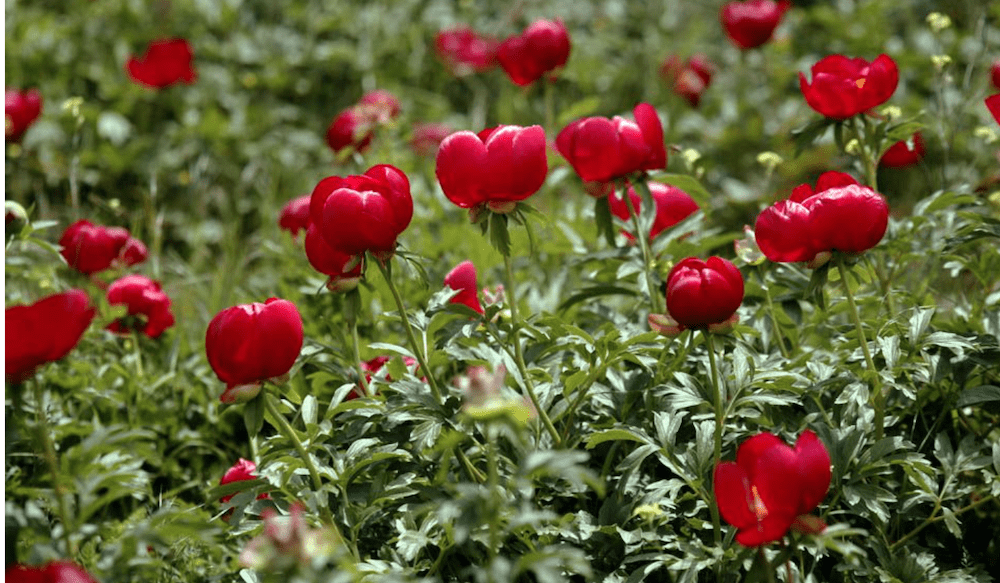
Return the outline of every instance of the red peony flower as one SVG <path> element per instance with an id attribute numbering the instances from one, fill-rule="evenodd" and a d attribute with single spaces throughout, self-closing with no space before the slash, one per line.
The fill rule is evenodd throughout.
<path id="1" fill-rule="evenodd" d="M 279 227 L 291 233 L 296 238 L 299 232 L 308 228 L 310 216 L 310 205 L 311 195 L 308 194 L 291 199 L 283 208 L 280 214 L 279 221 Z"/>
<path id="2" fill-rule="evenodd" d="M 676 264 L 668 275 L 666 297 L 667 311 L 669 315 L 682 329 L 689 328 L 698 329 L 731 322 L 744 297 L 744 281 L 739 269 L 726 259 L 714 256 L 705 261 L 694 257 L 689 257 Z"/>
<path id="3" fill-rule="evenodd" d="M 10 307 L 5 309 L 5 373 L 7 381 L 13 383 L 21 382 L 31 377 L 38 366 L 64 358 L 75 347 L 93 319 L 95 312 L 86 294 L 80 290 L 74 289 L 69 291 L 48 296 L 31 305 Z"/>
<path id="4" fill-rule="evenodd" d="M 787 0 L 776 2 L 772 0 L 747 0 L 730 2 L 723 6 L 720 15 L 725 32 L 732 42 L 740 49 L 751 49 L 764 44 L 770 40 L 776 27 L 780 24 L 784 14 L 791 6 L 791 2 Z"/>
<path id="5" fill-rule="evenodd" d="M 355 106 L 375 124 L 385 124 L 397 118 L 401 111 L 401 106 L 399 101 L 393 94 L 386 90 L 382 89 L 378 89 L 365 93 Z"/>
<path id="6" fill-rule="evenodd" d="M 526 86 L 541 78 L 544 74 L 564 66 L 568 59 L 570 51 L 570 41 L 567 30 L 561 20 L 551 21 L 542 19 L 534 22 L 520 34 L 509 37 L 499 46 L 497 57 L 502 67 L 513 82 L 520 86 Z"/>
<path id="7" fill-rule="evenodd" d="M 794 448 L 788 446 L 779 438 L 769 433 L 758 434 L 743 442 L 738 448 L 736 462 L 723 462 L 718 464 L 714 473 L 713 487 L 720 514 L 725 521 L 739 529 L 735 539 L 744 546 L 753 547 L 780 540 L 795 523 L 810 524 L 813 532 L 821 531 L 825 526 L 819 518 L 806 515 L 817 507 L 827 493 L 831 477 L 830 457 L 825 447 L 812 431 L 806 430 L 799 436 Z"/>
<path id="8" fill-rule="evenodd" d="M 985 99 L 985 103 L 988 109 L 996 122 L 1000 125 L 1000 93 L 988 97 Z"/>
<path id="9" fill-rule="evenodd" d="M 804 74 L 800 73 L 800 88 L 809 106 L 820 114 L 832 119 L 845 119 L 867 111 L 887 101 L 893 94 L 898 84 L 899 74 L 896 63 L 884 53 L 870 63 L 862 58 L 849 58 L 838 54 L 827 56 L 811 67 L 812 82 L 807 82 Z"/>
<path id="10" fill-rule="evenodd" d="M 996 89 L 1000 90 L 1000 60 L 993 63 L 991 70 L 991 81 L 993 85 Z"/>
<path id="11" fill-rule="evenodd" d="M 129 266 L 143 262 L 147 258 L 148 252 L 144 244 L 130 236 L 126 229 L 119 227 L 107 227 L 96 225 L 86 220 L 80 220 L 67 227 L 58 243 L 62 247 L 61 254 L 70 267 L 87 275 L 99 272 L 118 265 Z"/>
<path id="12" fill-rule="evenodd" d="M 671 85 L 674 93 L 683 98 L 693 107 L 698 107 L 702 95 L 710 83 L 715 70 L 715 65 L 704 55 L 698 54 L 691 56 L 686 62 L 676 55 L 668 56 L 660 67 L 660 75 L 663 80 Z"/>
<path id="13" fill-rule="evenodd" d="M 467 260 L 460 263 L 447 274 L 444 279 L 444 284 L 451 289 L 460 291 L 459 293 L 451 298 L 450 303 L 456 303 L 463 304 L 480 314 L 485 313 L 478 297 L 478 292 L 477 273 L 474 265 L 471 261 Z"/>
<path id="14" fill-rule="evenodd" d="M 436 34 L 435 44 L 438 55 L 455 75 L 461 76 L 490 69 L 497 65 L 497 50 L 500 44 L 497 40 L 479 35 L 466 25 L 441 31 Z"/>
<path id="15" fill-rule="evenodd" d="M 850 176 L 839 172 L 827 172 L 820 176 L 815 191 L 807 183 L 795 188 L 790 198 L 765 209 L 758 217 L 755 228 L 755 237 L 760 250 L 773 262 L 808 262 L 812 268 L 828 261 L 830 252 L 861 253 L 875 246 L 883 238 L 888 222 L 888 206 L 883 196 L 871 189 L 860 185 Z"/>
<path id="16" fill-rule="evenodd" d="M 180 82 L 191 84 L 197 79 L 197 72 L 192 66 L 193 52 L 189 43 L 183 39 L 165 39 L 150 43 L 145 54 L 138 58 L 131 56 L 126 64 L 126 70 L 130 78 L 140 84 L 153 88 L 162 88 Z"/>
<path id="17" fill-rule="evenodd" d="M 69 561 L 53 561 L 41 566 L 29 566 L 18 564 L 9 564 L 5 570 L 5 582 L 10 583 L 98 583 L 95 579 L 81 567 Z"/>
<path id="18" fill-rule="evenodd" d="M 419 156 L 435 157 L 441 142 L 454 131 L 451 127 L 445 124 L 435 123 L 416 123 L 413 125 L 412 136 L 409 143 L 413 151 Z"/>
<path id="19" fill-rule="evenodd" d="M 33 89 L 23 91 L 15 89 L 5 88 L 5 137 L 7 143 L 19 143 L 27 130 L 36 120 L 42 112 L 42 99 L 37 90 Z"/>
<path id="20" fill-rule="evenodd" d="M 271 298 L 264 303 L 253 303 L 234 306 L 221 311 L 211 321 L 206 332 L 206 351 L 208 360 L 219 379 L 228 385 L 220 400 L 224 403 L 245 402 L 255 397 L 260 391 L 262 382 L 285 376 L 294 364 L 300 352 L 303 342 L 303 326 L 300 314 L 293 303 L 283 299 Z"/>
<path id="21" fill-rule="evenodd" d="M 925 154 L 925 149 L 921 133 L 917 132 L 911 137 L 912 147 L 908 144 L 906 140 L 897 142 L 890 147 L 881 157 L 879 161 L 879 165 L 885 167 L 903 167 L 913 165 L 919 163 L 923 158 Z"/>
<path id="22" fill-rule="evenodd" d="M 348 147 L 352 147 L 359 153 L 363 153 L 369 146 L 374 136 L 373 129 L 373 124 L 369 115 L 364 111 L 356 107 L 351 107 L 340 112 L 331 123 L 326 134 L 327 145 L 336 153 Z"/>
<path id="23" fill-rule="evenodd" d="M 517 202 L 526 199 L 541 188 L 548 170 L 544 129 L 539 126 L 522 127 L 501 125 L 475 134 L 469 131 L 456 132 L 442 141 L 436 159 L 436 175 L 446 197 L 461 208 L 471 208 L 486 204 L 494 212 L 510 212 Z"/>
<path id="24" fill-rule="evenodd" d="M 394 252 L 397 238 L 409 225 L 413 212 L 413 205 L 408 178 L 400 169 L 384 164 L 369 168 L 364 175 L 354 175 L 343 178 L 335 176 L 328 177 L 319 182 L 311 195 L 310 214 L 312 222 L 332 249 L 350 255 L 359 255 L 371 250 L 380 260 L 388 259 Z"/>
<path id="25" fill-rule="evenodd" d="M 220 486 L 235 482 L 252 480 L 257 478 L 256 471 L 256 464 L 252 461 L 240 458 L 232 467 L 228 469 L 220 480 L 219 484 Z M 223 505 L 234 497 L 236 493 L 223 496 L 220 501 Z M 263 493 L 257 496 L 256 500 L 267 499 L 271 498 L 268 493 Z"/>
<path id="26" fill-rule="evenodd" d="M 171 300 L 162 290 L 160 283 L 141 275 L 128 275 L 117 280 L 110 285 L 107 292 L 107 300 L 110 305 L 126 305 L 128 310 L 126 317 L 116 320 L 108 325 L 107 329 L 119 334 L 128 334 L 135 328 L 151 338 L 157 338 L 168 328 L 174 325 L 174 317 L 170 309 Z"/>
<path id="27" fill-rule="evenodd" d="M 647 182 L 656 207 L 656 215 L 649 234 L 649 240 L 653 239 L 666 229 L 676 224 L 696 212 L 699 208 L 696 202 L 686 193 L 677 187 L 657 182 Z M 620 219 L 627 222 L 632 221 L 628 206 L 621 192 L 617 191 L 609 197 L 609 204 L 611 212 Z M 641 203 L 641 198 L 632 185 L 628 187 L 628 194 L 636 213 L 640 213 Z M 627 232 L 626 237 L 634 238 L 633 234 Z"/>
<path id="28" fill-rule="evenodd" d="M 666 168 L 666 151 L 663 139 L 663 129 L 655 109 L 647 103 L 640 103 L 633 110 L 635 122 L 617 116 L 611 119 L 600 117 L 589 117 L 573 121 L 559 133 L 556 139 L 556 148 L 585 182 L 606 182 L 618 179 L 634 172 Z"/>
<path id="29" fill-rule="evenodd" d="M 342 292 L 352 290 L 356 288 L 361 279 L 363 270 L 363 260 L 356 255 L 351 255 L 332 249 L 315 226 L 310 224 L 307 229 L 304 246 L 307 257 L 314 270 L 329 276 L 326 286 L 331 292 Z"/>

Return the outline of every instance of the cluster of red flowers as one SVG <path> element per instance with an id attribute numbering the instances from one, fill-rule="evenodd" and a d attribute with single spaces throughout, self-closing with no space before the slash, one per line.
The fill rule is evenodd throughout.
<path id="1" fill-rule="evenodd" d="M 661 78 L 672 87 L 673 92 L 685 100 L 691 107 L 697 107 L 703 94 L 708 87 L 715 71 L 715 66 L 705 55 L 697 54 L 685 60 L 676 55 L 670 55 L 664 61 L 659 70 Z"/>
<path id="2" fill-rule="evenodd" d="M 512 82 L 520 86 L 526 86 L 564 66 L 568 59 L 571 47 L 568 32 L 562 21 L 541 19 L 532 23 L 522 33 L 510 36 L 501 42 L 479 34 L 466 25 L 440 31 L 435 40 L 437 53 L 449 69 L 458 77 L 491 69 L 499 63 Z"/>
<path id="3" fill-rule="evenodd" d="M 332 121 L 326 132 L 326 142 L 335 153 L 350 147 L 358 153 L 363 153 L 370 145 L 374 137 L 375 128 L 390 122 L 399 116 L 401 109 L 398 99 L 391 93 L 385 90 L 376 90 L 365 93 L 356 104 L 340 112 Z"/>

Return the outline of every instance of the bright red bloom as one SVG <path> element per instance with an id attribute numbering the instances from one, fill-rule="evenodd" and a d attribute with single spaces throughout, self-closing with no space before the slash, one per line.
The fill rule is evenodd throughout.
<path id="1" fill-rule="evenodd" d="M 467 26 L 439 31 L 436 36 L 435 44 L 438 55 L 455 75 L 461 76 L 490 69 L 497 65 L 497 50 L 500 44 L 497 40 L 480 35 Z"/>
<path id="2" fill-rule="evenodd" d="M 548 170 L 544 129 L 537 125 L 528 127 L 502 125 L 476 134 L 469 131 L 456 132 L 441 142 L 436 158 L 436 175 L 446 197 L 461 208 L 472 208 L 486 203 L 495 212 L 509 212 L 517 201 L 526 199 L 541 188 Z"/>
<path id="3" fill-rule="evenodd" d="M 827 494 L 831 477 L 830 457 L 824 445 L 812 431 L 806 430 L 799 436 L 794 448 L 788 446 L 779 438 L 769 433 L 758 434 L 743 442 L 738 448 L 736 462 L 721 462 L 715 469 L 713 484 L 717 504 L 722 518 L 738 529 L 736 541 L 745 546 L 754 547 L 781 539 L 798 519 L 815 509 Z"/>
<path id="4" fill-rule="evenodd" d="M 307 229 L 310 219 L 310 207 L 311 195 L 308 194 L 291 199 L 283 208 L 280 214 L 279 221 L 279 227 L 284 230 L 288 231 L 296 238 L 299 231 Z"/>
<path id="5" fill-rule="evenodd" d="M 126 64 L 126 70 L 130 78 L 140 84 L 154 88 L 162 88 L 180 82 L 191 84 L 197 79 L 197 72 L 192 66 L 193 52 L 189 43 L 183 39 L 165 39 L 150 43 L 145 54 L 138 58 L 134 56 L 130 57 Z"/>
<path id="6" fill-rule="evenodd" d="M 157 338 L 168 328 L 174 325 L 174 317 L 170 309 L 171 300 L 163 291 L 160 283 L 141 275 L 127 275 L 117 280 L 110 285 L 107 292 L 107 300 L 110 305 L 126 305 L 128 310 L 126 318 L 119 319 L 108 325 L 108 330 L 126 335 L 135 328 L 151 338 Z"/>
<path id="7" fill-rule="evenodd" d="M 81 290 L 74 289 L 69 291 L 48 296 L 31 305 L 10 307 L 5 309 L 5 374 L 8 382 L 17 383 L 30 378 L 38 366 L 64 358 L 75 347 L 93 319 L 96 311 L 90 304 L 88 296 Z"/>
<path id="8" fill-rule="evenodd" d="M 263 381 L 286 375 L 294 364 L 300 352 L 303 342 L 303 326 L 300 314 L 293 303 L 283 299 L 271 298 L 264 303 L 253 303 L 234 306 L 221 311 L 211 321 L 206 332 L 206 351 L 208 360 L 219 379 L 227 384 L 227 389 L 219 399 L 225 403 L 245 402 L 256 396 Z"/>
<path id="9" fill-rule="evenodd" d="M 988 97 L 985 99 L 985 103 L 988 109 L 996 122 L 1000 125 L 1000 93 Z"/>
<path id="10" fill-rule="evenodd" d="M 477 273 L 474 265 L 471 261 L 467 260 L 460 263 L 447 274 L 444 279 L 444 284 L 451 289 L 460 291 L 459 293 L 451 298 L 450 303 L 456 303 L 463 304 L 480 314 L 485 313 L 478 297 L 478 292 Z"/>
<path id="11" fill-rule="evenodd" d="M 800 73 L 800 88 L 809 106 L 820 114 L 833 119 L 845 119 L 867 111 L 887 101 L 893 94 L 898 84 L 899 76 L 897 65 L 889 56 L 882 54 L 870 63 L 862 58 L 851 59 L 842 55 L 837 54 L 825 57 L 811 67 L 812 82 L 807 82 L 804 74 Z"/>
<path id="12" fill-rule="evenodd" d="M 356 107 L 351 107 L 340 112 L 331 123 L 326 134 L 326 142 L 334 152 L 338 152 L 347 147 L 353 147 L 357 152 L 362 153 L 369 147 L 374 136 L 373 127 L 370 116 L 365 112 Z"/>
<path id="13" fill-rule="evenodd" d="M 655 109 L 647 103 L 640 103 L 633 110 L 635 122 L 616 116 L 611 119 L 600 117 L 583 118 L 572 122 L 559 133 L 556 139 L 556 148 L 585 182 L 608 182 L 638 171 L 661 169 L 666 167 L 666 151 L 663 138 L 663 129 Z"/>
<path id="14" fill-rule="evenodd" d="M 653 239 L 666 229 L 685 219 L 699 209 L 697 203 L 684 191 L 671 185 L 655 182 L 647 182 L 656 207 L 656 215 L 649 234 L 649 240 Z M 623 221 L 630 222 L 631 218 L 628 206 L 621 192 L 617 191 L 609 197 L 609 204 L 611 212 Z M 637 215 L 641 208 L 641 197 L 630 184 L 627 192 Z"/>
<path id="15" fill-rule="evenodd" d="M 220 486 L 235 482 L 252 480 L 257 478 L 256 471 L 256 464 L 252 461 L 240 458 L 230 469 L 228 469 L 220 480 L 219 484 Z M 223 496 L 220 500 L 220 503 L 225 503 L 232 499 L 236 493 Z M 270 497 L 268 493 L 262 493 L 255 499 L 269 499 Z"/>
<path id="16" fill-rule="evenodd" d="M 890 147 L 881 157 L 879 161 L 879 165 L 885 167 L 903 167 L 913 165 L 919 163 L 923 158 L 925 154 L 925 148 L 922 137 L 921 132 L 916 132 L 912 137 L 912 149 L 906 140 L 897 142 Z"/>
<path id="17" fill-rule="evenodd" d="M 353 175 L 342 178 L 335 176 L 328 177 L 319 182 L 311 195 L 310 212 L 311 219 L 324 239 L 333 249 L 349 255 L 356 255 L 371 251 L 381 259 L 386 259 L 394 253 L 397 238 L 409 225 L 413 212 L 413 205 L 408 178 L 400 169 L 384 164 L 369 168 L 364 175 Z"/>
<path id="18" fill-rule="evenodd" d="M 499 46 L 497 57 L 502 67 L 513 82 L 520 86 L 526 86 L 541 78 L 544 74 L 564 66 L 568 59 L 570 51 L 570 41 L 566 27 L 561 20 L 551 21 L 542 19 L 534 22 L 519 35 L 510 36 Z"/>
<path id="19" fill-rule="evenodd" d="M 755 224 L 755 237 L 760 250 L 773 262 L 809 262 L 814 267 L 826 261 L 830 252 L 860 253 L 874 247 L 882 238 L 887 227 L 889 209 L 884 197 L 871 189 L 860 185 L 850 176 L 840 172 L 827 172 L 820 176 L 815 192 L 808 184 L 797 186 L 788 200 L 781 201 L 761 212 Z"/>
<path id="20" fill-rule="evenodd" d="M 772 0 L 746 0 L 726 3 L 721 10 L 720 15 L 725 32 L 732 42 L 740 49 L 751 49 L 764 44 L 770 40 L 774 31 L 779 24 L 785 13 L 791 6 L 791 2 L 787 0 L 776 2 Z"/>
<path id="21" fill-rule="evenodd" d="M 107 227 L 96 225 L 86 220 L 80 220 L 67 227 L 58 243 L 62 247 L 61 254 L 70 267 L 87 275 L 102 271 L 117 265 L 130 266 L 143 262 L 148 257 L 148 252 L 144 244 L 132 237 L 126 229 L 119 227 Z"/>
<path id="22" fill-rule="evenodd" d="M 441 142 L 454 131 L 451 127 L 445 124 L 437 123 L 414 123 L 412 131 L 412 136 L 409 143 L 414 152 L 420 156 L 435 157 Z"/>
<path id="23" fill-rule="evenodd" d="M 674 93 L 683 98 L 693 107 L 698 107 L 702 95 L 707 88 L 715 71 L 715 66 L 705 55 L 695 54 L 685 61 L 676 55 L 670 55 L 665 59 L 660 68 L 660 75 L 663 80 L 671 85 Z"/>
<path id="24" fill-rule="evenodd" d="M 356 255 L 347 254 L 331 248 L 315 226 L 311 223 L 307 229 L 304 246 L 307 257 L 313 268 L 319 272 L 329 276 L 326 286 L 332 292 L 348 291 L 356 288 L 362 276 L 363 266 L 363 260 Z"/>
<path id="25" fill-rule="evenodd" d="M 98 583 L 95 579 L 81 567 L 69 561 L 53 561 L 41 566 L 29 566 L 18 564 L 11 564 L 5 568 L 5 582 L 10 583 Z"/>
<path id="26" fill-rule="evenodd" d="M 705 328 L 711 325 L 727 323 L 734 316 L 744 297 L 744 281 L 741 272 L 728 260 L 713 255 L 706 261 L 690 256 L 676 264 L 667 276 L 666 295 L 667 313 L 683 328 Z"/>
<path id="27" fill-rule="evenodd" d="M 40 115 L 42 110 L 42 99 L 37 90 L 33 89 L 22 91 L 15 89 L 5 88 L 5 138 L 8 143 L 16 143 L 20 142 L 24 134 Z"/>

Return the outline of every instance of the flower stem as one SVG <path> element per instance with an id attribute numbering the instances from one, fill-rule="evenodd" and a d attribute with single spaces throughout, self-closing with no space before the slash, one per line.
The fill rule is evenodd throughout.
<path id="1" fill-rule="evenodd" d="M 652 273 L 652 260 L 648 237 L 648 232 L 644 232 L 640 227 L 638 214 L 628 193 L 628 186 L 626 183 L 623 187 L 623 197 L 626 203 L 635 232 L 635 236 L 639 244 L 644 264 L 644 272 L 650 300 L 651 313 L 665 313 L 665 308 L 660 305 L 660 297 L 654 284 Z M 646 199 L 653 199 L 644 177 L 636 181 L 636 187 L 642 190 Z"/>
<path id="2" fill-rule="evenodd" d="M 64 489 L 61 482 L 57 455 L 51 437 L 47 417 L 44 410 L 42 384 L 37 380 L 33 380 L 38 432 L 42 444 L 43 455 L 49 468 L 53 484 L 53 494 L 57 503 L 57 509 L 62 527 L 62 537 L 67 556 L 72 556 L 77 553 L 72 543 L 68 511 L 64 495 Z"/>
<path id="3" fill-rule="evenodd" d="M 361 366 L 360 345 L 357 322 L 357 308 L 360 303 L 360 292 L 356 289 L 348 292 L 345 300 L 353 305 L 346 308 L 344 312 L 348 314 L 347 321 L 352 340 L 354 365 L 359 377 L 359 381 L 364 393 L 367 397 L 374 397 L 374 393 L 371 388 L 367 379 L 365 372 Z"/>
<path id="4" fill-rule="evenodd" d="M 868 130 L 868 121 L 862 114 L 861 121 L 862 127 L 859 128 L 858 115 L 852 118 L 852 127 L 854 135 L 858 142 L 859 151 L 859 155 L 865 171 L 865 180 L 867 185 L 877 192 L 877 172 L 876 161 L 877 152 L 872 152 L 864 140 L 866 131 L 861 129 Z"/>
<path id="5" fill-rule="evenodd" d="M 388 261 L 384 263 L 375 258 L 374 263 L 378 266 L 395 301 L 408 341 L 421 370 L 426 378 L 431 391 L 437 402 L 443 403 L 443 397 L 435 378 L 427 363 L 422 346 L 416 341 L 402 298 L 392 280 L 391 273 L 391 265 Z"/>
<path id="6" fill-rule="evenodd" d="M 507 278 L 505 291 L 511 308 L 513 345 L 515 350 L 515 363 L 524 382 L 525 388 L 543 424 L 553 440 L 555 447 L 561 446 L 561 438 L 544 408 L 542 407 L 535 391 L 533 383 L 529 375 L 524 361 L 521 343 L 519 336 L 522 325 L 517 300 L 514 282 L 512 262 L 511 257 L 505 254 L 504 259 Z"/>
<path id="7" fill-rule="evenodd" d="M 866 363 L 867 369 L 872 378 L 873 392 L 872 396 L 875 413 L 876 440 L 880 440 L 884 435 L 885 402 L 886 398 L 883 392 L 879 373 L 876 369 L 870 352 L 857 307 L 847 279 L 847 272 L 842 255 L 837 254 L 836 263 L 842 282 L 849 307 L 849 313 L 857 331 L 859 341 Z"/>
<path id="8" fill-rule="evenodd" d="M 713 462 L 712 469 L 714 482 L 714 472 L 721 460 L 721 452 L 724 418 L 724 399 L 716 362 L 713 335 L 707 329 L 703 331 L 709 356 L 711 379 L 715 395 L 715 422 Z M 715 545 L 721 544 L 721 522 L 717 503 L 711 505 Z"/>
<path id="9" fill-rule="evenodd" d="M 775 339 L 782 355 L 786 359 L 790 358 L 789 351 L 785 348 L 784 338 L 782 333 L 777 315 L 770 292 L 762 272 L 758 272 L 761 282 L 761 286 L 764 292 L 773 325 Z"/>

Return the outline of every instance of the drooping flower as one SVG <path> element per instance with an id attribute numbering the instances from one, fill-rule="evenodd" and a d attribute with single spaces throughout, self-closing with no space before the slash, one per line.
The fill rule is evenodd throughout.
<path id="1" fill-rule="evenodd" d="M 4 580 L 8 583 L 98 583 L 95 579 L 81 567 L 72 562 L 62 560 L 60 561 L 52 561 L 42 566 L 30 566 L 19 564 L 11 564 L 6 567 Z"/>
<path id="2" fill-rule="evenodd" d="M 308 228 L 310 217 L 310 206 L 311 194 L 307 194 L 288 201 L 281 211 L 279 218 L 279 227 L 291 233 L 293 237 L 297 237 L 298 233 Z"/>
<path id="3" fill-rule="evenodd" d="M 662 126 L 655 109 L 647 103 L 640 103 L 633 110 L 635 122 L 616 116 L 611 119 L 600 117 L 583 118 L 572 122 L 559 133 L 556 139 L 556 148 L 585 182 L 607 182 L 622 178 L 634 172 L 665 168 L 667 159 Z"/>
<path id="4" fill-rule="evenodd" d="M 649 240 L 655 239 L 660 233 L 691 215 L 699 209 L 697 203 L 684 191 L 674 186 L 657 182 L 647 182 L 656 207 L 656 215 L 649 234 Z M 629 222 L 631 216 L 626 202 L 621 192 L 618 191 L 609 196 L 609 206 L 612 213 L 623 221 Z M 631 184 L 628 188 L 628 194 L 637 215 L 641 208 L 641 198 Z M 634 238 L 634 234 L 627 232 L 626 237 Z"/>
<path id="5" fill-rule="evenodd" d="M 240 458 L 237 462 L 225 472 L 219 483 L 220 486 L 235 482 L 253 480 L 257 478 L 256 471 L 256 464 L 252 461 Z M 223 505 L 234 497 L 235 493 L 223 496 L 220 501 Z M 255 499 L 269 499 L 270 495 L 267 493 L 262 493 Z"/>
<path id="6" fill-rule="evenodd" d="M 115 333 L 126 334 L 135 329 L 152 338 L 157 338 L 168 328 L 174 325 L 174 316 L 170 309 L 171 301 L 158 282 L 141 275 L 127 275 L 113 282 L 107 290 L 107 300 L 110 305 L 123 305 L 127 307 L 127 317 L 118 319 L 108 325 L 108 329 Z"/>
<path id="7" fill-rule="evenodd" d="M 751 49 L 764 44 L 770 40 L 776 27 L 780 24 L 785 12 L 791 7 L 791 2 L 787 0 L 776 2 L 772 0 L 747 0 L 743 1 L 728 2 L 721 10 L 720 17 L 726 34 L 733 43 L 740 49 Z"/>
<path id="8" fill-rule="evenodd" d="M 42 99 L 37 89 L 21 90 L 10 88 L 5 88 L 5 138 L 7 143 L 19 143 L 27 130 L 36 120 L 42 112 Z"/>
<path id="9" fill-rule="evenodd" d="M 332 292 L 344 292 L 356 289 L 361 279 L 364 266 L 363 260 L 357 256 L 338 251 L 330 247 L 314 224 L 309 224 L 306 235 L 304 245 L 307 258 L 314 269 L 323 274 L 330 276 L 325 286 Z"/>
<path id="10" fill-rule="evenodd" d="M 462 76 L 487 70 L 497 65 L 497 50 L 500 44 L 497 40 L 480 35 L 467 26 L 460 26 L 455 28 L 443 30 L 437 33 L 435 40 L 435 46 L 439 56 L 456 76 Z"/>
<path id="11" fill-rule="evenodd" d="M 475 134 L 469 131 L 456 132 L 442 141 L 436 159 L 436 175 L 446 197 L 461 208 L 472 208 L 486 205 L 495 212 L 511 212 L 518 202 L 527 198 L 539 190 L 543 184 L 548 170 L 544 129 L 539 126 L 522 127 L 501 125 Z"/>
<path id="12" fill-rule="evenodd" d="M 857 184 L 853 177 L 839 172 L 827 172 L 820 176 L 815 191 L 808 183 L 796 187 L 789 199 L 777 203 L 761 212 L 757 219 L 754 231 L 759 248 L 773 262 L 807 262 L 811 268 L 826 263 L 833 251 L 855 254 L 863 252 L 875 246 L 882 239 L 887 227 L 889 209 L 884 197 L 870 188 Z"/>
<path id="13" fill-rule="evenodd" d="M 667 278 L 666 304 L 668 315 L 682 328 L 698 329 L 728 325 L 735 321 L 736 313 L 742 302 L 744 295 L 744 281 L 741 272 L 728 260 L 715 256 L 704 261 L 695 257 L 688 257 L 677 263 L 671 270 Z"/>
<path id="14" fill-rule="evenodd" d="M 533 23 L 520 34 L 509 37 L 498 47 L 497 57 L 502 67 L 512 81 L 519 86 L 529 85 L 544 75 L 564 66 L 568 59 L 570 51 L 570 39 L 566 28 L 560 19 L 553 21 L 542 19 Z"/>
<path id="15" fill-rule="evenodd" d="M 920 162 L 923 158 L 925 154 L 925 148 L 921 132 L 916 132 L 909 141 L 905 140 L 897 142 L 884 152 L 879 161 L 879 166 L 896 168 L 914 165 Z"/>
<path id="16" fill-rule="evenodd" d="M 206 332 L 206 354 L 210 364 L 220 380 L 228 386 L 220 398 L 223 403 L 247 402 L 259 393 L 263 381 L 279 379 L 289 372 L 300 352 L 303 342 L 303 327 L 300 313 L 291 301 L 270 297 L 265 303 L 242 304 L 222 310 L 211 321 Z"/>
<path id="17" fill-rule="evenodd" d="M 126 70 L 130 78 L 136 82 L 151 88 L 162 88 L 180 82 L 191 84 L 197 79 L 197 73 L 193 66 L 193 51 L 188 41 L 181 39 L 165 39 L 151 42 L 143 55 L 139 57 L 131 56 L 126 64 Z"/>
<path id="18" fill-rule="evenodd" d="M 753 547 L 780 540 L 794 524 L 810 525 L 810 531 L 819 532 L 826 527 L 819 518 L 807 515 L 817 507 L 826 495 L 831 479 L 830 457 L 824 445 L 812 431 L 806 430 L 800 435 L 793 449 L 771 433 L 760 433 L 743 442 L 738 448 L 736 462 L 720 462 L 714 472 L 713 488 L 721 517 L 739 530 L 735 539 L 743 546 Z"/>
<path id="19" fill-rule="evenodd" d="M 365 174 L 342 177 L 333 176 L 322 179 L 312 191 L 309 216 L 319 232 L 332 249 L 350 255 L 358 255 L 370 251 L 381 260 L 387 260 L 394 252 L 397 238 L 406 228 L 412 219 L 413 206 L 408 179 L 404 173 L 394 166 L 383 164 L 368 169 Z"/>
<path id="20" fill-rule="evenodd" d="M 898 84 L 899 76 L 897 65 L 889 56 L 882 54 L 870 63 L 861 57 L 852 59 L 842 55 L 836 54 L 825 57 L 811 67 L 812 82 L 808 82 L 804 74 L 800 73 L 800 88 L 809 106 L 820 114 L 833 119 L 845 119 L 867 111 L 887 101 L 893 94 Z"/>
<path id="21" fill-rule="evenodd" d="M 68 227 L 61 236 L 58 244 L 63 248 L 60 252 L 70 267 L 87 275 L 99 272 L 117 265 L 128 266 L 140 263 L 147 258 L 148 252 L 144 244 L 131 236 L 126 229 L 119 227 L 107 227 L 94 224 L 87 220 L 79 220 Z"/>
<path id="22" fill-rule="evenodd" d="M 40 365 L 62 359 L 75 347 L 95 316 L 95 308 L 91 306 L 88 296 L 81 290 L 74 289 L 65 292 L 48 296 L 32 304 L 10 307 L 5 309 L 5 375 L 8 382 L 17 383 L 28 379 Z"/>
<path id="23" fill-rule="evenodd" d="M 444 279 L 444 284 L 451 289 L 460 291 L 459 293 L 451 298 L 451 303 L 457 303 L 465 305 L 480 314 L 485 313 L 479 299 L 478 294 L 477 272 L 474 265 L 471 261 L 467 260 L 460 263 L 447 274 Z"/>
<path id="24" fill-rule="evenodd" d="M 671 85 L 673 92 L 684 99 L 693 107 L 697 107 L 704 92 L 707 88 L 715 71 L 715 66 L 705 55 L 695 54 L 685 61 L 676 55 L 670 55 L 665 59 L 660 68 L 660 75 L 663 80 Z"/>

